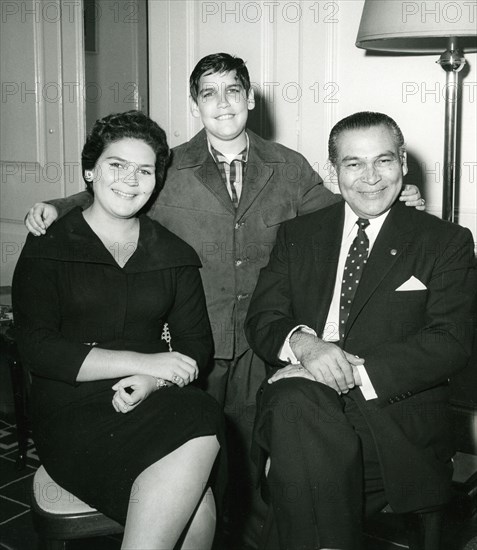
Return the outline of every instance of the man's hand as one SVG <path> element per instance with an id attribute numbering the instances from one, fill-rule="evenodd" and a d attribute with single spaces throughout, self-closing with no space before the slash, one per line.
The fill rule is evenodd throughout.
<path id="1" fill-rule="evenodd" d="M 335 344 L 326 342 L 311 334 L 298 331 L 290 337 L 290 345 L 295 355 L 305 369 L 312 375 L 315 380 L 324 384 L 330 387 L 339 393 L 346 393 L 355 386 L 362 384 L 355 366 L 364 364 L 364 360 L 342 350 Z"/>
<path id="2" fill-rule="evenodd" d="M 57 219 L 58 215 L 57 209 L 52 205 L 40 202 L 34 205 L 29 211 L 25 219 L 25 224 L 30 233 L 36 236 L 44 235 L 46 233 L 46 229 Z"/>
<path id="3" fill-rule="evenodd" d="M 421 197 L 420 191 L 417 186 L 410 184 L 405 185 L 400 195 L 399 200 L 405 202 L 406 206 L 410 206 L 423 211 L 425 210 L 425 199 Z"/>
<path id="4" fill-rule="evenodd" d="M 312 374 L 307 370 L 300 364 L 290 364 L 278 370 L 268 379 L 268 383 L 271 384 L 281 379 L 287 378 L 298 377 L 304 378 L 308 379 L 312 381 L 316 381 Z"/>

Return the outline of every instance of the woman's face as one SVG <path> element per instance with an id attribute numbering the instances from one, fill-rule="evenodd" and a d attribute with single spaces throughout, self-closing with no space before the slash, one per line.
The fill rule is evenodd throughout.
<path id="1" fill-rule="evenodd" d="M 142 140 L 131 138 L 124 138 L 108 145 L 98 159 L 92 173 L 92 177 L 95 205 L 100 207 L 111 216 L 117 218 L 129 218 L 135 215 L 148 201 L 155 188 L 155 154 L 152 148 Z"/>

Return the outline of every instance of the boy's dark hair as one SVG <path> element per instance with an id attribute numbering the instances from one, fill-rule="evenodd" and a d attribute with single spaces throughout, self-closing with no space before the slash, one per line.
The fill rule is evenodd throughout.
<path id="1" fill-rule="evenodd" d="M 163 188 L 166 170 L 169 162 L 170 153 L 165 132 L 161 129 L 159 125 L 142 112 L 136 110 L 132 110 L 127 112 L 112 114 L 96 121 L 87 138 L 82 151 L 82 172 L 88 191 L 93 192 L 92 182 L 87 181 L 85 177 L 85 170 L 93 170 L 97 161 L 107 146 L 124 138 L 131 138 L 141 140 L 150 146 L 155 154 L 155 195 Z"/>
<path id="2" fill-rule="evenodd" d="M 393 133 L 395 142 L 401 155 L 405 150 L 404 138 L 401 130 L 397 124 L 392 118 L 385 114 L 377 112 L 364 111 L 355 113 L 339 121 L 332 129 L 329 137 L 328 148 L 329 160 L 335 166 L 338 160 L 337 139 L 342 133 L 348 130 L 352 130 L 368 128 L 378 126 L 385 126 Z"/>
<path id="3" fill-rule="evenodd" d="M 198 98 L 200 78 L 205 74 L 226 73 L 235 70 L 238 79 L 244 88 L 247 96 L 251 88 L 249 73 L 244 61 L 240 58 L 226 53 L 211 54 L 201 59 L 194 68 L 190 76 L 189 83 L 191 96 L 196 103 Z"/>

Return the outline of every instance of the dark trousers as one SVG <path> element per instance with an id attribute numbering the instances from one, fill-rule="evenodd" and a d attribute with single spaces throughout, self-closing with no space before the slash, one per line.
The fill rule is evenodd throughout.
<path id="1" fill-rule="evenodd" d="M 205 389 L 223 406 L 226 419 L 227 445 L 227 453 L 229 469 L 226 509 L 229 537 L 223 547 L 228 549 L 257 548 L 260 535 L 265 520 L 267 509 L 256 483 L 258 475 L 250 453 L 253 429 L 256 411 L 256 397 L 257 391 L 266 376 L 266 367 L 262 360 L 250 350 L 246 350 L 242 355 L 231 360 L 215 360 L 213 367 L 207 378 Z"/>
<path id="2" fill-rule="evenodd" d="M 299 378 L 289 378 L 270 385 L 265 383 L 259 393 L 259 409 L 254 436 L 254 445 L 261 449 L 261 457 L 270 456 L 271 466 L 266 481 L 271 507 L 260 546 L 264 550 L 316 550 L 320 548 L 334 548 L 342 550 L 357 550 L 360 546 L 363 516 L 379 511 L 386 503 L 380 467 L 372 435 L 352 396 L 356 389 L 343 396 L 323 384 Z"/>

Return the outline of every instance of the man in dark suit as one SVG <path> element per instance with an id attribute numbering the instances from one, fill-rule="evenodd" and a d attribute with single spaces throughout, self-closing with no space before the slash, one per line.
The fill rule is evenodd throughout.
<path id="1" fill-rule="evenodd" d="M 404 139 L 398 125 L 385 114 L 364 112 L 343 119 L 332 130 L 329 142 L 330 160 L 336 172 L 341 193 L 346 201 L 282 224 L 268 266 L 262 270 L 247 316 L 246 334 L 253 350 L 278 370 L 260 389 L 254 439 L 261 459 L 270 457 L 267 480 L 272 516 L 278 529 L 279 546 L 282 550 L 359 549 L 362 518 L 389 504 L 395 512 L 417 511 L 443 505 L 449 497 L 453 453 L 447 407 L 448 378 L 467 363 L 471 350 L 476 287 L 473 241 L 470 231 L 422 212 L 406 208 L 397 201 L 407 169 Z M 272 548 L 269 537 L 265 536 L 262 548 Z"/>

